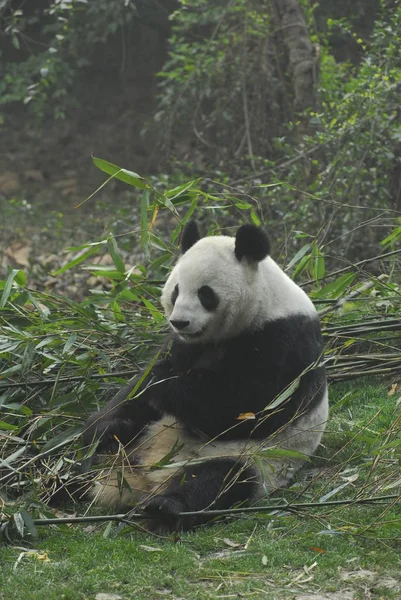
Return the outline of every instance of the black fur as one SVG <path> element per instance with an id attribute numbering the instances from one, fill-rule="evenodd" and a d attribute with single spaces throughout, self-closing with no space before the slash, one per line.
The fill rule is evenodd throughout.
<path id="1" fill-rule="evenodd" d="M 124 445 L 129 443 L 142 433 L 144 429 L 148 424 L 161 418 L 162 414 L 149 402 L 149 398 L 143 395 L 130 401 L 126 399 L 134 389 L 138 382 L 138 378 L 134 378 L 127 383 L 106 405 L 102 410 L 94 414 L 88 419 L 85 430 L 83 434 L 83 442 L 87 447 L 95 441 L 98 441 L 97 452 L 109 451 L 107 452 L 116 452 L 120 441 Z"/>
<path id="2" fill-rule="evenodd" d="M 305 374 L 290 399 L 272 411 L 264 410 L 276 397 L 306 369 L 319 360 L 323 347 L 318 318 L 301 315 L 279 320 L 266 324 L 264 328 L 254 333 L 245 333 L 218 345 L 188 345 L 178 339 L 173 343 L 170 356 L 154 368 L 154 376 L 156 380 L 166 379 L 162 384 L 155 386 L 150 401 L 160 412 L 174 415 L 193 432 L 198 431 L 211 438 L 218 436 L 220 440 L 246 439 L 250 437 L 257 439 L 265 439 L 307 408 L 312 408 L 323 396 L 325 385 L 325 371 L 323 367 L 314 368 Z M 257 420 L 238 420 L 239 415 L 248 412 L 255 413 Z M 123 406 L 127 413 L 130 409 L 130 402 Z"/>
<path id="3" fill-rule="evenodd" d="M 235 242 L 235 256 L 240 261 L 244 256 L 255 261 L 260 261 L 270 254 L 270 243 L 266 235 L 262 230 L 255 226 L 250 224 L 246 224 L 241 226 L 237 232 Z"/>
<path id="4" fill-rule="evenodd" d="M 195 516 L 183 518 L 178 516 L 179 512 L 211 510 L 222 510 L 247 501 L 252 496 L 257 485 L 257 475 L 253 468 L 245 466 L 240 460 L 220 459 L 209 459 L 205 464 L 189 465 L 173 478 L 164 494 L 151 497 L 141 506 L 141 510 L 151 517 L 148 524 L 149 528 L 160 533 L 173 530 L 186 529 L 202 524 L 213 518 L 200 514 Z"/>
<path id="5" fill-rule="evenodd" d="M 205 285 L 198 289 L 198 297 L 202 305 L 206 310 L 211 311 L 216 310 L 219 303 L 219 298 L 215 291 L 209 286 Z"/>
<path id="6" fill-rule="evenodd" d="M 112 448 L 115 435 L 123 444 L 127 443 L 142 432 L 147 423 L 157 420 L 164 414 L 174 415 L 196 439 L 205 440 L 219 436 L 218 440 L 266 439 L 283 426 L 321 401 L 325 388 L 325 368 L 317 365 L 302 376 L 298 387 L 289 399 L 270 411 L 266 407 L 290 384 L 307 369 L 319 361 L 323 346 L 318 317 L 299 315 L 268 322 L 260 331 L 244 333 L 230 340 L 217 344 L 188 345 L 178 339 L 174 340 L 169 355 L 156 364 L 152 372 L 152 382 L 139 397 L 123 402 L 135 385 L 132 381 L 99 413 L 91 417 L 83 439 L 87 444 L 100 436 L 102 449 Z M 230 471 L 242 468 L 232 461 L 212 459 L 204 465 L 190 466 L 174 478 L 163 495 L 147 502 L 144 510 L 162 515 L 157 526 L 163 527 L 171 521 L 171 528 L 187 526 L 175 517 L 179 511 L 204 509 L 212 503 Z M 241 478 L 216 500 L 215 507 L 226 508 L 251 496 L 250 483 Z M 257 418 L 251 420 L 238 420 L 239 414 L 253 412 Z"/>
<path id="7" fill-rule="evenodd" d="M 188 251 L 197 241 L 201 239 L 201 238 L 196 221 L 190 220 L 184 227 L 181 234 L 181 243 L 180 241 L 182 255 L 183 254 Z"/>
<path id="8" fill-rule="evenodd" d="M 171 298 L 171 302 L 173 306 L 174 306 L 179 294 L 179 288 L 178 284 L 176 284 L 172 293 Z"/>

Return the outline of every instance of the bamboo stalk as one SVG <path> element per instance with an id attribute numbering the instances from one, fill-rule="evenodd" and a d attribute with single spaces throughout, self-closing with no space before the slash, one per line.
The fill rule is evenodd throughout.
<path id="1" fill-rule="evenodd" d="M 245 514 L 265 513 L 273 511 L 277 511 L 294 512 L 299 510 L 330 507 L 361 505 L 366 505 L 380 503 L 387 503 L 385 501 L 400 500 L 400 494 L 394 494 L 367 498 L 358 498 L 318 502 L 293 503 L 262 506 L 216 510 L 194 511 L 182 512 L 175 515 L 180 518 L 196 517 L 200 515 L 210 517 L 227 516 Z M 55 518 L 33 519 L 34 526 L 60 524 L 71 524 L 110 521 L 116 521 L 128 523 L 138 520 L 151 519 L 153 515 L 149 515 L 142 513 L 130 513 L 111 515 L 103 515 L 76 517 L 65 517 Z M 10 521 L 5 520 L 0 520 L 0 526 Z"/>

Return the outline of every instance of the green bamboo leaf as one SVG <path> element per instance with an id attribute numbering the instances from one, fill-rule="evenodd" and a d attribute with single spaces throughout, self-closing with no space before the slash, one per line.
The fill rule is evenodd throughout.
<path id="1" fill-rule="evenodd" d="M 93 157 L 93 162 L 97 168 L 110 175 L 134 187 L 142 189 L 149 187 L 146 181 L 140 176 L 136 173 L 119 167 L 109 162 L 99 158 Z"/>
<path id="2" fill-rule="evenodd" d="M 7 340 L 7 338 L 4 342 L 0 343 L 0 353 L 11 352 L 17 349 L 19 345 L 23 342 L 19 341 L 15 342 L 14 340 Z"/>
<path id="3" fill-rule="evenodd" d="M 143 373 L 141 377 L 139 378 L 134 387 L 130 392 L 125 400 L 125 402 L 129 400 L 134 397 L 142 384 L 145 381 L 159 357 L 160 351 L 159 351 L 150 362 Z"/>
<path id="4" fill-rule="evenodd" d="M 164 316 L 149 300 L 144 297 L 143 296 L 142 300 L 144 304 L 150 311 L 152 315 L 152 316 L 156 322 L 160 322 L 164 320 Z"/>
<path id="5" fill-rule="evenodd" d="M 320 252 L 315 258 L 314 266 L 315 280 L 319 280 L 323 278 L 325 273 L 325 262 L 324 257 Z"/>
<path id="6" fill-rule="evenodd" d="M 50 450 L 60 445 L 63 445 L 68 443 L 79 437 L 83 429 L 83 425 L 78 426 L 73 426 L 66 429 L 56 436 L 50 439 L 41 449 L 42 453 L 48 452 Z"/>
<path id="7" fill-rule="evenodd" d="M 312 275 L 315 280 L 319 280 L 323 278 L 325 273 L 325 264 L 324 257 L 315 241 L 312 245 L 312 255 L 313 261 L 312 259 L 311 267 Z"/>
<path id="8" fill-rule="evenodd" d="M 0 310 L 2 307 L 3 309 L 6 304 L 11 293 L 13 283 L 17 276 L 20 271 L 19 269 L 14 269 L 9 272 L 3 292 L 3 293 L 0 300 Z"/>
<path id="9" fill-rule="evenodd" d="M 177 456 L 181 450 L 186 444 L 180 443 L 177 438 L 172 448 L 168 451 L 166 455 L 161 458 L 158 462 L 151 465 L 150 470 L 156 470 L 162 468 L 171 462 L 171 460 Z"/>
<path id="10" fill-rule="evenodd" d="M 71 349 L 75 343 L 77 339 L 77 335 L 75 334 L 71 334 L 65 344 L 63 349 L 62 354 L 68 354 L 68 353 Z"/>
<path id="11" fill-rule="evenodd" d="M 16 283 L 21 286 L 25 286 L 26 285 L 27 277 L 24 271 L 20 270 L 19 270 L 16 275 L 15 278 Z"/>
<path id="12" fill-rule="evenodd" d="M 55 276 L 59 275 L 79 264 L 86 260 L 90 256 L 98 251 L 98 245 L 90 247 L 86 252 L 80 254 L 73 259 L 65 265 L 53 273 L 52 275 Z"/>
<path id="13" fill-rule="evenodd" d="M 14 472 L 14 470 L 11 466 L 12 463 L 25 453 L 28 446 L 24 445 L 10 455 L 3 459 L 0 459 L 0 465 L 3 469 L 4 467 L 11 468 Z"/>
<path id="14" fill-rule="evenodd" d="M 43 319 L 47 319 L 51 313 L 50 309 L 42 304 L 39 304 L 31 293 L 28 293 L 28 299 L 37 310 L 39 313 L 41 318 Z"/>
<path id="15" fill-rule="evenodd" d="M 5 370 L 0 373 L 0 379 L 6 378 L 16 374 L 20 372 L 22 368 L 22 365 L 20 364 L 16 365 L 15 365 Z"/>
<path id="16" fill-rule="evenodd" d="M 119 252 L 117 244 L 115 239 L 112 235 L 108 237 L 107 242 L 108 249 L 114 263 L 118 271 L 123 274 L 125 273 L 125 265 Z"/>
<path id="17" fill-rule="evenodd" d="M 322 289 L 312 294 L 314 298 L 336 298 L 342 295 L 356 277 L 356 273 L 347 273 L 342 275 L 322 288 Z"/>
<path id="18" fill-rule="evenodd" d="M 119 301 L 126 302 L 140 302 L 141 298 L 140 297 L 137 293 L 133 292 L 132 291 L 125 288 L 125 289 L 121 290 L 116 297 Z"/>
<path id="19" fill-rule="evenodd" d="M 285 270 L 285 271 L 289 270 L 303 258 L 307 252 L 309 252 L 311 248 L 311 244 L 308 243 L 303 246 L 295 255 L 287 266 Z"/>
<path id="20" fill-rule="evenodd" d="M 305 461 L 310 460 L 306 455 L 300 452 L 294 450 L 290 450 L 282 448 L 277 448 L 271 447 L 273 448 L 262 448 L 257 454 L 263 455 L 264 460 L 268 457 L 273 458 L 286 458 L 300 460 Z"/>
<path id="21" fill-rule="evenodd" d="M 14 431 L 18 429 L 18 426 L 16 425 L 12 425 L 3 421 L 0 421 L 0 430 L 12 430 Z"/>
<path id="22" fill-rule="evenodd" d="M 148 218 L 149 198 L 149 194 L 148 190 L 144 190 L 141 201 L 141 213 L 140 217 L 141 225 L 141 246 L 144 253 L 148 255 L 149 245 L 149 235 Z"/>
<path id="23" fill-rule="evenodd" d="M 307 254 L 301 258 L 296 267 L 292 276 L 294 278 L 305 269 L 308 265 L 311 259 L 311 255 Z"/>
<path id="24" fill-rule="evenodd" d="M 70 252 L 78 252 L 87 248 L 94 247 L 99 247 L 104 246 L 107 242 L 108 241 L 104 239 L 99 241 L 95 242 L 86 243 L 78 246 L 71 246 L 66 249 Z"/>
<path id="25" fill-rule="evenodd" d="M 93 276 L 98 277 L 103 277 L 108 278 L 112 280 L 122 281 L 126 279 L 125 275 L 118 271 L 114 269 L 110 269 L 110 267 L 102 267 L 96 268 L 83 266 L 82 269 L 90 271 Z"/>
<path id="26" fill-rule="evenodd" d="M 299 387 L 301 376 L 299 376 L 278 396 L 270 404 L 266 406 L 264 410 L 272 410 L 278 407 L 290 397 L 296 390 Z"/>
<path id="27" fill-rule="evenodd" d="M 114 316 L 116 322 L 125 322 L 125 318 L 121 310 L 121 308 L 119 304 L 116 299 L 111 302 L 110 307 L 113 312 Z"/>
<path id="28" fill-rule="evenodd" d="M 387 237 L 380 242 L 380 244 L 384 246 L 388 245 L 390 246 L 395 244 L 401 237 L 401 226 L 400 226 L 396 228 L 387 236 Z"/>
<path id="29" fill-rule="evenodd" d="M 254 210 L 252 209 L 250 212 L 250 217 L 253 223 L 258 227 L 260 227 L 261 223 L 261 222 L 258 216 Z"/>
<path id="30" fill-rule="evenodd" d="M 171 200 L 172 201 L 182 195 L 196 183 L 200 180 L 196 179 L 176 187 L 172 189 L 165 192 L 165 196 Z"/>
<path id="31" fill-rule="evenodd" d="M 35 349 L 37 350 L 50 344 L 57 340 L 57 337 L 55 336 L 49 336 L 45 338 L 40 342 L 36 345 Z"/>

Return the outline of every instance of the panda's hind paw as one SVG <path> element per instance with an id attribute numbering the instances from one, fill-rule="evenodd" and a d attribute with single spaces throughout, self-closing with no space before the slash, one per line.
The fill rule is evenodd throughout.
<path id="1" fill-rule="evenodd" d="M 138 507 L 140 512 L 149 517 L 147 521 L 147 528 L 154 533 L 163 534 L 184 530 L 190 528 L 185 524 L 186 520 L 180 517 L 180 513 L 185 512 L 187 509 L 184 499 L 177 495 L 169 495 L 156 495 L 148 499 Z"/>

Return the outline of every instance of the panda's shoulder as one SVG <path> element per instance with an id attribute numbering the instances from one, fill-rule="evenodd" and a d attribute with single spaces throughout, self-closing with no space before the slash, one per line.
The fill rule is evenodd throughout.
<path id="1" fill-rule="evenodd" d="M 238 363 L 244 366 L 260 362 L 272 364 L 280 363 L 284 359 L 290 357 L 296 363 L 303 364 L 315 360 L 322 351 L 323 343 L 318 316 L 312 315 L 298 314 L 263 323 L 257 330 L 247 330 L 225 343 L 225 360 L 231 364 Z"/>
<path id="2" fill-rule="evenodd" d="M 261 323 L 254 329 L 247 329 L 233 339 L 232 346 L 238 346 L 242 344 L 246 347 L 255 345 L 265 347 L 275 347 L 280 346 L 288 340 L 294 341 L 295 340 L 309 339 L 313 342 L 320 338 L 320 322 L 317 314 L 300 314 L 297 313 Z"/>

